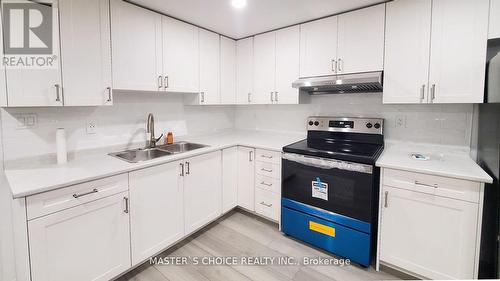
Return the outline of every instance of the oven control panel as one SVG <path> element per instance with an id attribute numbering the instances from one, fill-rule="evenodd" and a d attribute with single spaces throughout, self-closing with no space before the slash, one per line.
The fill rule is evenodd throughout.
<path id="1" fill-rule="evenodd" d="M 383 119 L 379 118 L 357 118 L 335 117 L 328 117 L 314 116 L 308 118 L 307 123 L 307 129 L 310 131 L 319 131 L 342 132 L 358 133 L 377 134 L 383 134 Z"/>

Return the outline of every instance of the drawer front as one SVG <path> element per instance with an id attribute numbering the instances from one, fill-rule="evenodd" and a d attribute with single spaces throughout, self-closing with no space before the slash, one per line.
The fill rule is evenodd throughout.
<path id="1" fill-rule="evenodd" d="M 479 203 L 480 183 L 464 180 L 443 177 L 397 170 L 391 169 L 384 169 L 383 176 L 383 185 L 405 189 L 444 197 Z"/>
<path id="2" fill-rule="evenodd" d="M 265 190 L 256 187 L 255 192 L 255 211 L 259 214 L 275 221 L 279 221 L 280 202 L 280 198 L 278 194 Z"/>
<path id="3" fill-rule="evenodd" d="M 280 165 L 263 162 L 256 161 L 255 164 L 255 171 L 257 175 L 259 175 L 269 177 L 276 179 L 280 179 Z"/>
<path id="4" fill-rule="evenodd" d="M 281 181 L 278 179 L 260 175 L 256 175 L 256 177 L 255 186 L 258 188 L 276 193 L 276 194 L 280 194 L 281 192 Z"/>
<path id="5" fill-rule="evenodd" d="M 27 197 L 27 215 L 29 220 L 76 206 L 115 194 L 128 190 L 128 173 L 75 185 Z"/>
<path id="6" fill-rule="evenodd" d="M 281 152 L 272 151 L 259 149 L 256 149 L 256 160 L 259 161 L 274 164 L 279 164 L 281 160 Z"/>

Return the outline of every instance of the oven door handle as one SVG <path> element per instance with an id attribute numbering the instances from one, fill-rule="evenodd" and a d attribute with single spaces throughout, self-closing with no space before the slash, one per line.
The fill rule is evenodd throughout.
<path id="1" fill-rule="evenodd" d="M 298 154 L 288 153 L 284 153 L 282 157 L 283 159 L 298 163 L 304 165 L 324 169 L 335 169 L 345 170 L 363 173 L 369 174 L 373 174 L 373 166 L 365 164 L 355 163 L 343 161 L 332 159 L 327 159 L 323 158 L 306 156 Z"/>

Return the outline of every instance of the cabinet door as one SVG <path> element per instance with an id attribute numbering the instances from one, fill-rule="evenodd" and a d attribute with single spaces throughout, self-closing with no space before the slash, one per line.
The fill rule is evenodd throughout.
<path id="1" fill-rule="evenodd" d="M 254 88 L 253 103 L 260 104 L 269 104 L 274 103 L 275 80 L 276 66 L 276 32 L 270 32 L 264 34 L 258 35 L 254 37 L 254 83 L 253 81 Z"/>
<path id="2" fill-rule="evenodd" d="M 7 106 L 7 94 L 6 89 L 7 91 L 5 67 L 3 63 L 1 63 L 0 66 L 0 106 L 2 107 Z M 2 11 L 0 6 L 0 54 L 4 55 L 3 46 L 3 36 L 2 17 Z"/>
<path id="3" fill-rule="evenodd" d="M 163 72 L 165 77 L 164 84 L 166 91 L 175 92 L 186 92 L 197 93 L 199 90 L 199 48 L 198 28 L 194 26 L 169 17 L 162 17 L 163 43 Z"/>
<path id="4" fill-rule="evenodd" d="M 489 27 L 489 31 L 488 38 L 491 39 L 496 38 L 500 38 L 500 0 L 491 0 L 490 3 L 490 8 Z"/>
<path id="5" fill-rule="evenodd" d="M 300 33 L 298 25 L 288 28 L 276 31 L 276 57 L 275 98 L 274 96 L 275 103 L 284 104 L 298 104 L 299 100 L 298 101 L 299 90 L 292 87 L 292 83 L 299 78 L 299 51 Z"/>
<path id="6" fill-rule="evenodd" d="M 130 222 L 131 226 L 132 264 L 136 265 L 151 256 L 161 251 L 174 243 L 184 235 L 183 204 L 183 198 L 181 170 L 179 161 L 165 164 L 129 173 L 131 215 Z"/>
<path id="7" fill-rule="evenodd" d="M 63 83 L 65 94 L 64 105 L 88 106 L 103 105 L 112 105 L 111 89 L 112 85 L 111 62 L 110 14 L 109 0 L 65 0 L 59 2 L 61 30 L 61 44 L 63 79 Z"/>
<path id="8" fill-rule="evenodd" d="M 338 25 L 336 16 L 314 21 L 300 25 L 300 77 L 309 77 L 335 74 L 335 61 L 337 57 L 337 29 Z"/>
<path id="9" fill-rule="evenodd" d="M 146 91 L 159 91 L 161 84 L 162 66 L 161 15 L 125 2 L 120 0 L 112 0 L 111 4 L 112 30 L 112 49 L 113 83 L 115 89 Z"/>
<path id="10" fill-rule="evenodd" d="M 252 103 L 253 83 L 253 37 L 236 41 L 237 55 L 237 69 L 236 73 L 237 89 L 237 104 L 247 104 Z"/>
<path id="11" fill-rule="evenodd" d="M 430 102 L 439 103 L 483 103 L 488 26 L 489 0 L 470 1 L 466 0 L 434 0 L 432 6 L 432 19 L 430 69 L 429 83 L 431 88 L 431 95 Z"/>
<path id="12" fill-rule="evenodd" d="M 224 213 L 232 209 L 237 206 L 237 199 L 238 173 L 237 175 L 238 169 L 237 170 L 238 162 L 238 151 L 237 147 L 232 147 L 223 150 L 222 159 L 222 173 L 223 177 L 222 194 L 222 212 Z"/>
<path id="13" fill-rule="evenodd" d="M 386 20 L 385 49 L 384 78 L 383 103 L 427 103 L 429 70 L 429 66 L 431 27 L 431 0 L 398 0 L 387 3 Z"/>
<path id="14" fill-rule="evenodd" d="M 249 210 L 254 211 L 254 200 L 255 196 L 254 192 L 255 172 L 255 151 L 253 148 L 243 147 L 238 147 L 238 166 L 237 164 L 238 172 L 238 205 L 244 208 Z"/>
<path id="15" fill-rule="evenodd" d="M 32 280 L 42 281 L 91 280 L 109 280 L 130 268 L 130 250 L 129 215 L 126 211 L 126 203 L 125 199 L 128 195 L 126 191 L 122 193 L 87 203 L 46 216 L 28 222 L 29 240 Z"/>
<path id="16" fill-rule="evenodd" d="M 430 279 L 474 279 L 474 264 L 478 209 L 478 204 L 394 188 L 383 186 L 383 201 L 381 207 L 381 229 L 380 260 L 391 264 Z"/>
<path id="17" fill-rule="evenodd" d="M 48 5 L 52 5 L 52 23 L 54 27 L 53 37 L 53 53 L 57 58 L 54 62 L 54 67 L 50 69 L 16 68 L 6 68 L 7 90 L 9 106 L 21 107 L 22 106 L 63 106 L 63 92 L 61 78 L 61 66 L 60 68 L 61 59 L 59 45 L 59 12 L 57 0 L 52 3 L 50 4 L 31 3 L 34 5 L 40 5 L 40 9 L 47 9 Z"/>
<path id="18" fill-rule="evenodd" d="M 188 234 L 196 230 L 220 216 L 221 212 L 222 186 L 222 160 L 220 151 L 209 153 L 188 159 L 185 164 L 184 195 L 184 209 L 185 233 Z"/>
<path id="19" fill-rule="evenodd" d="M 223 36 L 220 36 L 220 84 L 221 104 L 236 104 L 236 41 Z"/>
<path id="20" fill-rule="evenodd" d="M 199 29 L 199 37 L 200 69 L 199 73 L 200 81 L 200 103 L 209 105 L 212 104 L 220 104 L 220 39 L 218 34 L 203 29 Z"/>
<path id="21" fill-rule="evenodd" d="M 338 73 L 351 73 L 375 71 L 379 71 L 383 70 L 384 50 L 385 4 L 382 4 L 343 14 L 338 16 Z"/>

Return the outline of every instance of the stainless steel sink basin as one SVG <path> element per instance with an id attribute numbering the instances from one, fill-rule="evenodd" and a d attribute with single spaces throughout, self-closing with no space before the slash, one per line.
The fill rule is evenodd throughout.
<path id="1" fill-rule="evenodd" d="M 148 149 L 137 149 L 129 150 L 113 153 L 109 153 L 109 155 L 128 162 L 132 163 L 136 163 L 154 159 L 174 154 L 177 154 L 205 147 L 207 147 L 207 145 L 185 142 L 179 142 L 169 145 L 158 145 L 157 147 Z"/>
<path id="2" fill-rule="evenodd" d="M 113 156 L 125 161 L 132 163 L 136 163 L 149 160 L 155 159 L 160 157 L 167 156 L 173 154 L 172 152 L 167 151 L 156 148 L 151 148 L 153 149 L 138 149 L 130 150 L 114 153 L 110 153 L 109 155 Z"/>
<path id="3" fill-rule="evenodd" d="M 169 145 L 163 145 L 157 146 L 157 148 L 163 150 L 168 151 L 175 154 L 181 153 L 201 148 L 206 147 L 208 146 L 206 145 L 201 144 L 186 142 L 180 142 Z"/>

